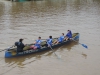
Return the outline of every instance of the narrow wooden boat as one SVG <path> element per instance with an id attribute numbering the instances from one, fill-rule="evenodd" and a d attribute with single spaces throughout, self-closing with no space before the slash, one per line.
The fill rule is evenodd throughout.
<path id="1" fill-rule="evenodd" d="M 47 43 L 45 42 L 47 41 L 43 41 L 41 44 L 42 47 L 39 49 L 34 50 L 30 49 L 30 47 L 32 44 L 27 45 L 24 49 L 23 52 L 16 52 L 17 47 L 16 49 L 15 47 L 10 49 L 11 50 L 6 50 L 5 53 L 5 58 L 9 58 L 12 57 L 25 55 L 34 53 L 43 51 L 52 49 L 50 47 L 42 46 Z M 53 48 L 59 47 L 65 44 L 67 44 L 72 41 L 75 40 L 73 41 L 79 40 L 79 33 L 73 33 L 73 40 L 70 40 L 64 41 L 61 43 L 54 45 L 50 46 Z M 52 40 L 56 40 L 58 38 L 55 38 Z"/>

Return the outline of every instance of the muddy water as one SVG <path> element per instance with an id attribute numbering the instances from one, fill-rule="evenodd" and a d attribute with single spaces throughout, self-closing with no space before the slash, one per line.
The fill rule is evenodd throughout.
<path id="1" fill-rule="evenodd" d="M 85 44 L 90 48 L 86 49 L 77 43 L 73 42 L 68 45 L 65 45 L 58 48 L 54 49 L 57 55 L 61 56 L 61 59 L 58 59 L 52 51 L 46 51 L 39 53 L 34 54 L 20 57 L 12 58 L 8 59 L 4 58 L 4 51 L 0 52 L 0 75 L 52 75 L 100 75 L 100 25 L 100 1 L 98 0 L 54 0 L 28 1 L 14 2 L 3 0 L 5 1 L 0 0 L 0 49 L 2 50 L 14 44 L 15 41 L 18 41 L 19 38 L 24 38 L 24 43 L 33 43 L 36 38 L 40 35 L 43 39 L 48 38 L 49 35 L 52 35 L 54 37 L 58 37 L 63 31 L 65 34 L 68 29 L 72 30 L 73 34 L 75 32 L 79 32 L 80 34 L 80 38 L 79 42 Z"/>

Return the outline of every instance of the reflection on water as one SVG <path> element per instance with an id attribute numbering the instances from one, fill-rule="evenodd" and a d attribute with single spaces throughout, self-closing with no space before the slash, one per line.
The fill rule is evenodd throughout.
<path id="1" fill-rule="evenodd" d="M 83 57 L 86 59 L 87 58 L 87 54 L 82 53 Z"/>
<path id="2" fill-rule="evenodd" d="M 49 50 L 47 51 L 45 51 L 32 54 L 28 55 L 22 56 L 11 58 L 5 58 L 5 61 L 6 65 L 4 66 L 9 67 L 11 67 L 7 70 L 6 70 L 2 73 L 0 73 L 1 74 L 5 74 L 11 71 L 15 68 L 17 67 L 21 68 L 25 68 L 25 66 L 33 63 L 39 61 L 37 60 L 42 60 L 42 57 L 45 57 L 43 56 L 47 57 L 51 57 L 53 55 L 54 57 L 55 55 L 54 59 L 55 58 L 60 61 L 61 60 L 57 59 L 56 55 L 51 51 Z M 62 46 L 59 48 L 54 49 L 54 50 L 56 53 L 58 49 L 59 50 L 61 51 L 66 50 L 67 47 L 67 50 L 70 50 L 71 48 L 72 47 L 78 44 L 79 43 L 73 42 L 72 42 L 67 45 Z M 55 54 L 59 55 L 57 53 Z M 70 47 L 69 48 L 69 46 L 70 46 Z M 52 59 L 53 58 L 51 58 L 51 59 Z M 62 58 L 61 57 L 61 59 L 62 59 Z M 48 59 L 47 58 L 47 60 L 48 60 Z"/>
<path id="3" fill-rule="evenodd" d="M 14 44 L 14 42 L 18 40 L 20 38 L 25 38 L 23 42 L 26 44 L 27 43 L 33 43 L 36 38 L 41 35 L 42 39 L 47 39 L 50 34 L 54 37 L 59 37 L 62 32 L 66 34 L 67 29 L 73 30 L 71 31 L 74 32 L 79 32 L 81 36 L 80 37 L 80 43 L 84 43 L 88 45 L 89 49 L 87 50 L 77 43 L 73 42 L 68 45 L 65 45 L 55 49 L 56 54 L 61 55 L 63 60 L 66 61 L 60 63 L 56 56 L 54 55 L 52 51 L 45 51 L 41 53 L 37 53 L 35 54 L 18 57 L 8 59 L 4 58 L 4 52 L 1 52 L 0 57 L 0 74 L 6 75 L 10 74 L 19 75 L 19 74 L 24 75 L 49 75 L 54 72 L 54 75 L 82 75 L 80 74 L 87 75 L 100 75 L 100 67 L 97 65 L 100 65 L 100 49 L 100 42 L 97 40 L 100 40 L 100 0 L 32 0 L 28 1 L 24 0 L 14 0 L 13 2 L 10 0 L 0 0 L 0 49 L 4 49 Z"/>
<path id="4" fill-rule="evenodd" d="M 13 64 L 17 64 L 19 68 L 20 67 L 23 67 L 28 64 L 32 63 L 38 60 L 41 60 L 42 55 L 43 56 L 47 56 L 45 57 L 49 56 L 49 57 L 53 55 L 53 52 L 49 50 L 41 52 L 40 52 L 28 55 L 16 57 L 10 58 L 5 58 L 5 61 L 8 65 L 9 63 L 9 66 L 13 66 L 11 65 L 10 65 L 13 61 Z M 77 42 L 70 42 L 69 44 L 59 47 L 55 49 L 54 50 L 55 53 L 59 48 L 60 52 L 64 50 L 66 50 L 66 47 L 68 51 L 70 51 L 72 47 L 73 47 L 79 43 Z M 56 57 L 56 56 L 55 55 L 55 57 Z"/>
<path id="5" fill-rule="evenodd" d="M 66 50 L 66 48 L 69 52 L 72 48 L 73 47 L 79 44 L 77 43 L 79 42 L 71 42 L 67 45 L 63 45 L 65 46 L 60 47 L 61 51 Z"/>

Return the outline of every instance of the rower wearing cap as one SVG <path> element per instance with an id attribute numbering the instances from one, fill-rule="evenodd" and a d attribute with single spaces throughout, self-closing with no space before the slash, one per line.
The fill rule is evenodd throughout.
<path id="1" fill-rule="evenodd" d="M 18 40 L 20 41 L 19 42 L 15 42 L 15 44 L 17 47 L 17 52 L 22 52 L 24 47 L 26 46 L 23 44 L 23 39 L 22 38 Z"/>

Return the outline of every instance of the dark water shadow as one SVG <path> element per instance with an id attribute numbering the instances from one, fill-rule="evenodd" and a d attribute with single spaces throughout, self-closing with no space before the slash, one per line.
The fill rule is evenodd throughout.
<path id="1" fill-rule="evenodd" d="M 58 49 L 62 50 L 60 51 L 66 50 L 70 51 L 72 48 L 73 47 L 77 45 L 78 45 L 78 41 L 76 42 L 70 42 L 69 44 L 65 45 L 64 45 Z"/>
<path id="2" fill-rule="evenodd" d="M 15 64 L 16 64 L 21 67 L 25 67 L 23 66 L 26 65 L 30 63 L 32 63 L 38 60 L 41 60 L 42 56 L 51 56 L 53 52 L 51 50 L 47 50 L 47 51 L 40 52 L 28 55 L 21 56 L 10 58 L 5 58 L 5 63 L 9 64 L 13 62 Z M 60 51 L 62 51 L 67 48 L 68 51 L 70 51 L 72 47 L 78 44 L 78 42 L 72 42 L 70 43 L 57 48 L 53 49 L 55 53 L 60 47 Z M 26 63 L 22 63 L 27 60 L 31 60 L 30 61 Z"/>
<path id="3" fill-rule="evenodd" d="M 9 58 L 5 58 L 5 63 L 9 64 L 13 62 L 14 63 L 18 65 L 19 67 L 23 67 L 23 66 L 33 62 L 37 60 L 40 60 L 41 59 L 43 54 L 48 53 L 44 56 L 49 56 L 53 53 L 52 52 L 51 53 L 49 49 L 48 51 L 45 51 L 32 54 L 28 55 L 21 56 Z M 31 60 L 30 61 L 26 63 L 22 63 L 27 60 Z"/>
<path id="4" fill-rule="evenodd" d="M 73 47 L 79 44 L 79 42 L 71 42 L 67 45 L 65 45 L 59 48 L 60 50 L 61 53 L 63 50 L 71 51 L 72 47 Z M 86 59 L 87 58 L 87 54 L 82 52 L 83 53 L 79 53 L 83 56 L 82 57 Z M 83 46 L 82 45 L 82 47 L 83 47 Z"/>
<path id="5" fill-rule="evenodd" d="M 82 56 L 86 59 L 87 58 L 87 54 L 86 54 L 82 52 Z"/>

